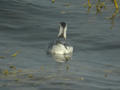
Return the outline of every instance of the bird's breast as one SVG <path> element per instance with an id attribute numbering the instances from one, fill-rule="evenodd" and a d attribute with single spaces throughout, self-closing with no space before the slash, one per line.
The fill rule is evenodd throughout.
<path id="1" fill-rule="evenodd" d="M 73 52 L 73 47 L 69 46 L 65 46 L 62 44 L 56 44 L 55 46 L 54 44 L 51 50 L 51 53 L 58 54 L 68 54 Z"/>

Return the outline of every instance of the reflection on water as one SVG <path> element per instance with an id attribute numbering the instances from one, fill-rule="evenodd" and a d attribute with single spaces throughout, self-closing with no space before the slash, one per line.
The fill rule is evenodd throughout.
<path id="1" fill-rule="evenodd" d="M 52 54 L 52 56 L 55 60 L 57 62 L 66 62 L 72 58 L 72 54 L 65 54 L 67 55 L 59 54 Z"/>

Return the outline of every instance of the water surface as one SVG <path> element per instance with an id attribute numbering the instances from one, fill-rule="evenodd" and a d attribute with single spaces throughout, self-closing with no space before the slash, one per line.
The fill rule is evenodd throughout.
<path id="1" fill-rule="evenodd" d="M 3 90 L 14 90 L 12 89 L 19 90 L 23 89 L 26 90 L 46 90 L 50 89 L 55 90 L 80 90 L 78 89 L 85 90 L 120 90 L 120 57 L 120 28 L 119 24 L 120 22 L 120 16 L 118 13 L 114 20 L 106 19 L 104 18 L 109 17 L 113 14 L 115 9 L 113 3 L 109 1 L 106 1 L 106 9 L 102 9 L 102 12 L 96 14 L 96 10 L 94 6 L 93 6 L 88 13 L 88 8 L 85 8 L 83 4 L 88 2 L 83 0 L 76 1 L 70 0 L 56 0 L 55 4 L 49 0 L 1 0 L 0 3 L 0 56 L 4 56 L 0 60 L 0 89 Z M 48 56 L 46 53 L 47 48 L 50 41 L 55 39 L 58 33 L 58 29 L 59 29 L 58 25 L 60 21 L 65 21 L 68 25 L 67 39 L 71 44 L 74 48 L 74 52 L 71 60 L 67 62 L 63 63 L 59 63 L 55 61 L 52 57 Z M 94 4 L 97 2 L 91 2 Z M 13 55 L 15 53 L 18 55 Z"/>

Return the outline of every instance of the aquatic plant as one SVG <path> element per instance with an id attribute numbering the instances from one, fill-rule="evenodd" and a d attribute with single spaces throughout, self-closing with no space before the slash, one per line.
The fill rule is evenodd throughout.
<path id="1" fill-rule="evenodd" d="M 17 51 L 10 56 L 14 57 L 18 55 L 16 54 L 19 54 L 19 51 Z"/>
<path id="2" fill-rule="evenodd" d="M 113 0 L 114 2 L 115 8 L 118 9 L 119 9 L 118 5 L 117 0 Z M 90 8 L 92 6 L 90 2 L 90 0 L 88 0 L 88 7 Z M 100 2 L 100 0 L 97 1 Z M 103 5 L 104 7 L 104 4 Z"/>
<path id="3" fill-rule="evenodd" d="M 116 0 L 114 0 L 114 4 L 116 9 L 119 9 L 118 4 Z"/>

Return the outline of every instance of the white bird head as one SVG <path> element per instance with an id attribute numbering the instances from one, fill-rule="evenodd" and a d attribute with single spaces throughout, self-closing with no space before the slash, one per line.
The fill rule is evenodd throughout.
<path id="1" fill-rule="evenodd" d="M 60 24 L 60 28 L 58 36 L 58 38 L 64 38 L 65 41 L 66 39 L 66 37 L 67 25 L 65 22 L 61 22 Z"/>

